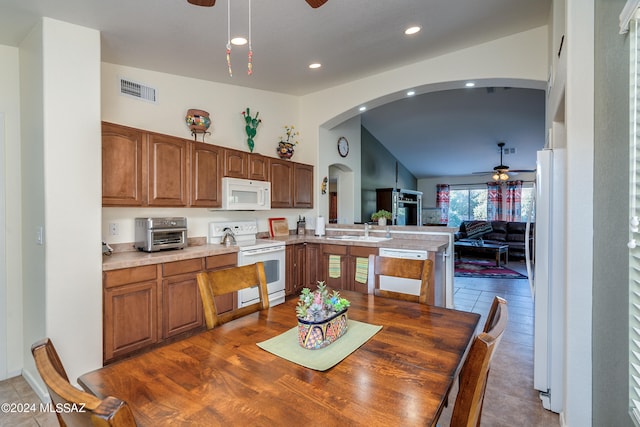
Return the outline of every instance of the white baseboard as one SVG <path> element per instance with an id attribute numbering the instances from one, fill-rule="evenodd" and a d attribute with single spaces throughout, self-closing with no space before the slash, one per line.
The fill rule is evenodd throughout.
<path id="1" fill-rule="evenodd" d="M 43 403 L 50 403 L 50 398 L 47 389 L 42 386 L 40 381 L 36 380 L 33 375 L 29 372 L 23 369 L 22 375 L 26 381 L 31 387 Z"/>

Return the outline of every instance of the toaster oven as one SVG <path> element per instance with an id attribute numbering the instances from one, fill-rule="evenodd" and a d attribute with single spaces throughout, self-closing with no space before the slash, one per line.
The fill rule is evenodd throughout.
<path id="1" fill-rule="evenodd" d="M 187 221 L 185 217 L 172 217 L 168 218 L 135 218 L 135 246 L 138 250 L 146 252 L 153 252 L 170 249 L 182 249 L 187 247 Z"/>

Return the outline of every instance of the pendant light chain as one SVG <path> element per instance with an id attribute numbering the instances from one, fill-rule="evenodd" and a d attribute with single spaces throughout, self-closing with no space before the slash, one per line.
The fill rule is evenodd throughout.
<path id="1" fill-rule="evenodd" d="M 230 26 L 230 1 L 232 0 L 228 0 L 228 11 L 227 15 L 228 33 L 228 37 L 226 47 L 226 57 L 228 68 L 229 76 L 231 77 L 233 76 L 232 72 L 231 63 L 231 47 Z"/>
<path id="2" fill-rule="evenodd" d="M 252 25 L 251 20 L 252 13 L 251 8 L 251 0 L 247 0 L 249 1 L 249 20 L 248 41 L 248 69 L 247 71 L 248 75 L 252 75 L 253 73 L 252 57 L 253 55 L 252 46 L 251 39 L 252 41 L 251 30 Z"/>

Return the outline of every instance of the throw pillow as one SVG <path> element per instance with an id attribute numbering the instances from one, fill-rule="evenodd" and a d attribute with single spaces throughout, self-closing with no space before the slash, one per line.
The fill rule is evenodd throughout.
<path id="1" fill-rule="evenodd" d="M 493 230 L 490 222 L 484 221 L 470 221 L 465 223 L 465 227 L 467 238 L 478 238 L 485 234 L 490 232 Z"/>

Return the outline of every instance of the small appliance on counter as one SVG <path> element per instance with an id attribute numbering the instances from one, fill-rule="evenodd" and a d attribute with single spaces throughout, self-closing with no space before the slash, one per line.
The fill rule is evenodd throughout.
<path id="1" fill-rule="evenodd" d="M 135 218 L 135 245 L 136 249 L 146 252 L 153 252 L 170 249 L 182 249 L 187 247 L 187 219 L 184 217 L 167 217 L 163 218 Z"/>

